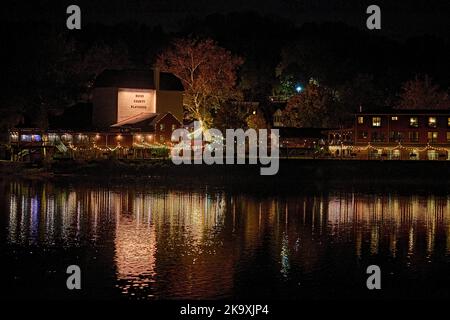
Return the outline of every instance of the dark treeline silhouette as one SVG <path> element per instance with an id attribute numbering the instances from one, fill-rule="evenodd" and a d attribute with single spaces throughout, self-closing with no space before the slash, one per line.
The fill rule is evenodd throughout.
<path id="1" fill-rule="evenodd" d="M 4 22 L 1 27 L 5 65 L 2 69 L 2 76 L 6 81 L 0 103 L 0 126 L 4 129 L 25 121 L 33 125 L 43 127 L 47 126 L 48 115 L 57 114 L 76 103 L 89 101 L 93 79 L 105 68 L 151 68 L 157 56 L 173 39 L 187 37 L 210 38 L 245 60 L 238 73 L 238 83 L 245 99 L 260 102 L 263 109 L 269 104 L 267 97 L 285 92 L 293 95 L 296 86 L 305 87 L 311 79 L 324 86 L 346 103 L 348 112 L 355 111 L 361 105 L 367 108 L 398 104 L 402 86 L 406 81 L 425 76 L 445 92 L 450 87 L 450 39 L 433 35 L 424 35 L 398 40 L 375 31 L 361 30 L 340 22 L 294 24 L 292 21 L 273 16 L 266 16 L 253 12 L 212 14 L 202 18 L 185 18 L 180 21 L 176 30 L 165 30 L 163 26 L 128 22 L 111 25 L 93 24 L 83 25 L 82 30 L 70 31 L 63 25 L 39 22 Z"/>

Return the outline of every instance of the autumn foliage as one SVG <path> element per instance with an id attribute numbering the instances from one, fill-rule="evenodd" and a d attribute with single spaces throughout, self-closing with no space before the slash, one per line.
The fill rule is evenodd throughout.
<path id="1" fill-rule="evenodd" d="M 333 102 L 333 98 L 328 89 L 327 88 L 310 82 L 302 92 L 289 99 L 285 112 L 285 122 L 288 126 L 295 127 L 327 127 L 330 123 L 330 115 Z"/>
<path id="2" fill-rule="evenodd" d="M 440 90 L 439 86 L 433 84 L 431 80 L 427 75 L 422 79 L 417 77 L 413 80 L 406 81 L 402 86 L 398 108 L 403 109 L 446 109 L 450 108 L 450 99 L 448 93 Z"/>
<path id="3" fill-rule="evenodd" d="M 230 52 L 216 44 L 213 40 L 183 39 L 176 39 L 169 48 L 159 55 L 156 64 L 164 71 L 171 72 L 182 81 L 185 90 L 184 103 L 186 109 L 192 119 L 196 119 L 201 121 L 208 127 L 212 122 L 212 115 L 228 101 L 239 98 L 239 92 L 236 88 L 237 73 L 237 69 L 242 65 L 243 61 L 240 57 L 233 56 Z"/>
<path id="4" fill-rule="evenodd" d="M 256 129 L 263 129 L 267 128 L 267 124 L 262 114 L 260 113 L 250 114 L 246 119 L 248 128 Z"/>

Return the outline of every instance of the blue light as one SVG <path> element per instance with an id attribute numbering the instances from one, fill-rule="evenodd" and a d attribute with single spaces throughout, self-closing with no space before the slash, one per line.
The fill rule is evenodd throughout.
<path id="1" fill-rule="evenodd" d="M 302 86 L 298 85 L 295 87 L 296 92 L 299 93 L 303 90 Z"/>

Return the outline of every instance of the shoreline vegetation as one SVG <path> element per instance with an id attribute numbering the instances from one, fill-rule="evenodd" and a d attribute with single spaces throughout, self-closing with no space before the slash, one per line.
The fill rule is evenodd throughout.
<path id="1" fill-rule="evenodd" d="M 223 183 L 247 183 L 255 185 L 261 183 L 285 183 L 289 184 L 304 183 L 364 184 L 383 183 L 431 184 L 442 185 L 450 185 L 450 163 L 446 161 L 415 161 L 349 160 L 309 159 L 280 159 L 279 172 L 273 176 L 260 176 L 260 165 L 203 165 L 176 165 L 169 159 L 123 160 L 110 160 L 81 161 L 71 160 L 48 163 L 37 165 L 6 161 L 0 161 L 0 176 L 15 178 L 46 179 L 103 179 L 122 181 L 149 180 L 157 182 L 194 183 L 216 182 Z"/>

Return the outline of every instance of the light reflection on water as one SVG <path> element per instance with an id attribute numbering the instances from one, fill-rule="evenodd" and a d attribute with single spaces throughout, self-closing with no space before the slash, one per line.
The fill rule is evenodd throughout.
<path id="1" fill-rule="evenodd" d="M 192 191 L 144 187 L 57 186 L 50 183 L 35 184 L 12 182 L 6 185 L 6 196 L 3 200 L 8 209 L 5 216 L 6 242 L 2 246 L 10 250 L 21 248 L 64 248 L 68 250 L 60 255 L 69 255 L 72 248 L 94 248 L 99 254 L 89 263 L 113 266 L 115 277 L 103 281 L 99 286 L 118 290 L 122 296 L 154 299 L 173 298 L 215 298 L 260 296 L 265 297 L 293 298 L 308 295 L 320 296 L 320 291 L 332 296 L 336 293 L 327 287 L 335 281 L 349 292 L 358 293 L 356 282 L 364 278 L 364 267 L 372 261 L 388 267 L 390 273 L 412 280 L 419 276 L 432 277 L 428 272 L 438 272 L 449 267 L 450 243 L 450 195 L 398 195 L 390 193 L 368 194 L 332 190 L 315 194 L 299 194 L 263 196 L 237 194 L 226 190 L 212 191 L 205 189 Z M 353 278 L 347 283 L 343 281 L 345 277 Z M 423 266 L 431 263 L 433 270 Z M 426 281 L 416 285 L 427 285 Z"/>

